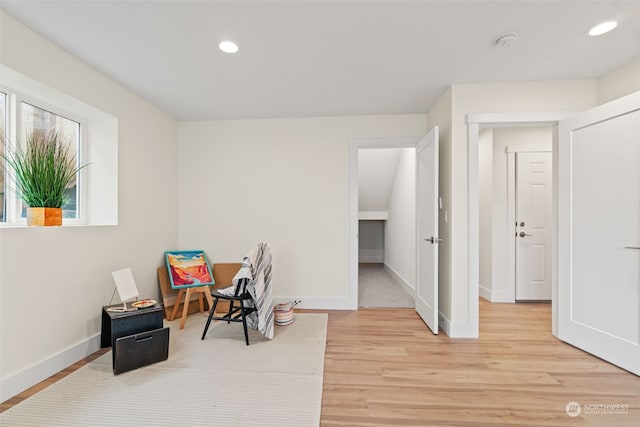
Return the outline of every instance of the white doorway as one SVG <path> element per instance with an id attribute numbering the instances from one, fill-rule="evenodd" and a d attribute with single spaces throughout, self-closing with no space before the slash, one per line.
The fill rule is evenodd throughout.
<path id="1" fill-rule="evenodd" d="M 582 113 L 528 113 L 468 114 L 468 237 L 469 247 L 468 270 L 470 327 L 478 329 L 478 307 L 474 302 L 478 296 L 478 148 L 479 130 L 482 125 L 547 123 L 554 126 L 553 157 L 553 177 L 552 216 L 557 219 L 553 225 L 552 322 L 552 334 L 564 341 L 634 373 L 640 376 L 640 254 L 640 231 L 639 213 L 640 177 L 637 166 L 640 150 L 638 144 L 640 104 L 640 91 Z M 630 202 L 625 193 L 633 194 Z"/>
<path id="2" fill-rule="evenodd" d="M 359 303 L 360 260 L 380 260 L 387 265 L 385 269 L 385 282 L 388 275 L 413 297 L 415 278 L 415 208 L 410 206 L 411 216 L 402 221 L 389 221 L 389 209 L 379 209 L 380 204 L 386 206 L 396 205 L 392 200 L 374 200 L 384 193 L 389 197 L 393 192 L 393 177 L 380 181 L 380 175 L 376 165 L 381 158 L 388 155 L 385 151 L 397 151 L 396 162 L 403 162 L 400 152 L 407 149 L 412 151 L 411 164 L 415 163 L 415 148 L 418 138 L 369 138 L 352 140 L 349 147 L 350 195 L 349 221 L 350 225 L 349 284 L 349 309 L 357 310 Z M 384 231 L 386 237 L 376 240 L 385 242 L 368 248 L 361 252 L 361 243 L 359 234 L 362 224 L 366 221 L 384 221 L 384 225 L 378 228 Z M 365 173 L 371 183 L 361 189 L 359 163 L 361 155 L 371 158 L 371 170 Z M 405 196 L 400 195 L 404 201 L 397 204 L 402 205 L 408 204 L 415 205 L 414 193 L 412 189 L 410 203 Z M 360 190 L 368 192 L 367 203 L 360 203 Z M 415 181 L 415 168 L 408 179 Z M 373 228 L 372 223 L 364 226 L 365 231 Z M 388 239 L 388 233 L 402 237 Z M 386 191 L 379 191 L 381 187 L 386 187 Z"/>
<path id="3" fill-rule="evenodd" d="M 522 113 L 485 113 L 469 114 L 467 118 L 468 144 L 468 240 L 469 244 L 468 273 L 468 293 L 469 297 L 468 312 L 469 326 L 471 330 L 479 331 L 479 297 L 480 293 L 479 280 L 480 249 L 479 204 L 479 178 L 480 134 L 481 128 L 499 128 L 529 126 L 545 126 L 553 128 L 552 149 L 554 159 L 557 155 L 556 127 L 558 122 L 574 115 L 574 112 L 524 112 Z M 552 293 L 551 297 L 552 313 L 552 333 L 557 337 L 557 292 L 556 283 L 552 281 Z M 553 216 L 556 217 L 557 201 L 557 190 L 555 180 L 553 180 L 553 198 L 552 202 Z M 557 163 L 553 163 L 553 178 L 557 177 Z M 555 259 L 557 249 L 554 244 L 551 251 Z M 552 235 L 557 235 L 557 226 L 553 225 Z M 552 278 L 556 273 L 555 263 L 552 267 Z M 515 301 L 515 292 L 511 297 L 510 302 Z M 515 267 L 515 261 L 506 263 Z M 507 276 L 515 278 L 515 273 Z M 506 206 L 502 211 L 507 213 Z M 515 283 L 510 289 L 515 289 Z"/>
<path id="4" fill-rule="evenodd" d="M 479 208 L 479 295 L 490 302 L 551 301 L 551 240 L 552 150 L 553 128 L 548 126 L 507 126 L 482 128 L 479 134 L 479 174 L 478 178 Z M 541 165 L 539 156 L 548 157 Z M 546 285 L 549 293 L 544 293 Z"/>
<path id="5" fill-rule="evenodd" d="M 413 195 L 414 199 L 413 219 L 404 222 L 412 231 L 408 235 L 407 245 L 402 247 L 408 252 L 403 258 L 413 268 L 408 276 L 413 276 L 408 280 L 412 284 L 414 300 L 418 302 L 416 289 L 421 288 L 420 301 L 430 308 L 430 312 L 436 321 L 424 320 L 434 333 L 438 333 L 438 301 L 437 297 L 438 285 L 437 255 L 438 183 L 437 179 L 438 151 L 438 127 L 429 132 L 423 138 L 417 139 L 400 138 L 396 139 L 388 138 L 351 140 L 350 145 L 350 291 L 349 297 L 351 309 L 358 309 L 358 223 L 360 216 L 358 196 L 358 156 L 359 150 L 370 148 L 411 147 L 414 153 Z M 424 222 L 420 227 L 420 231 L 425 233 L 426 238 L 419 240 L 423 245 L 427 245 L 426 239 L 430 239 L 428 253 L 432 254 L 428 262 L 421 263 L 422 273 L 419 277 L 416 273 L 418 261 L 418 252 L 424 252 L 424 248 L 418 246 L 417 235 L 418 224 L 416 220 L 418 216 L 415 207 L 417 199 L 427 197 L 431 200 L 423 206 L 432 212 L 434 226 L 426 227 Z M 422 181 L 416 172 L 421 168 L 417 161 L 417 151 L 427 155 L 419 156 L 423 161 L 429 161 L 428 174 L 424 173 Z M 429 191 L 423 191 L 422 183 L 430 183 Z M 431 283 L 422 283 L 416 287 L 417 280 L 429 280 Z"/>
<path id="6" fill-rule="evenodd" d="M 415 222 L 415 195 L 413 190 L 415 178 L 415 148 L 411 147 L 401 148 L 362 148 L 358 150 L 358 220 L 359 224 L 358 237 L 359 252 L 358 257 L 358 308 L 414 308 L 412 278 L 415 274 L 415 267 L 409 262 L 413 252 L 415 228 L 411 225 Z"/>

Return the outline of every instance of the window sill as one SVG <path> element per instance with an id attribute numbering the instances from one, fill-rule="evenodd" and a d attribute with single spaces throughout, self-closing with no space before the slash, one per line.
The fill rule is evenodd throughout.
<path id="1" fill-rule="evenodd" d="M 14 223 L 10 224 L 0 223 L 0 230 L 5 229 L 34 229 L 51 228 L 51 229 L 68 228 L 96 227 L 114 226 L 119 224 L 99 224 L 73 223 L 63 224 L 60 226 L 30 226 L 25 223 Z"/>

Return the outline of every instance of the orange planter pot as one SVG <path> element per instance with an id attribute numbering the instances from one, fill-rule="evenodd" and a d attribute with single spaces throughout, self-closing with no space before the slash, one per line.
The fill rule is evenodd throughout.
<path id="1" fill-rule="evenodd" d="M 58 226 L 62 225 L 62 208 L 36 207 L 28 207 L 27 210 L 27 224 L 31 226 Z"/>

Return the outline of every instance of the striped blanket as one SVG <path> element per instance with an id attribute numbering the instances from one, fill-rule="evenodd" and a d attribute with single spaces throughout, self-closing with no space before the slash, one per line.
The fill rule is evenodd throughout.
<path id="1" fill-rule="evenodd" d="M 271 287 L 271 279 L 272 263 L 271 250 L 268 243 L 260 243 L 244 257 L 241 268 L 232 280 L 233 286 L 218 291 L 227 294 L 233 294 L 241 279 L 248 279 L 247 291 L 251 294 L 252 298 L 257 310 L 251 313 L 247 318 L 247 325 L 252 328 L 256 329 L 269 339 L 273 339 L 274 333 L 274 325 L 273 302 Z"/>

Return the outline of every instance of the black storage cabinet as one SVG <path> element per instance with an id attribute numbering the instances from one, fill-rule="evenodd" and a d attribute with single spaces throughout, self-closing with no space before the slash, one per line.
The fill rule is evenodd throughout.
<path id="1" fill-rule="evenodd" d="M 112 347 L 112 361 L 113 371 L 116 375 L 134 369 L 168 359 L 169 335 L 169 328 L 163 328 L 163 308 L 157 304 L 152 307 L 126 312 L 111 312 L 107 310 L 108 306 L 103 307 L 102 316 L 101 348 Z"/>

